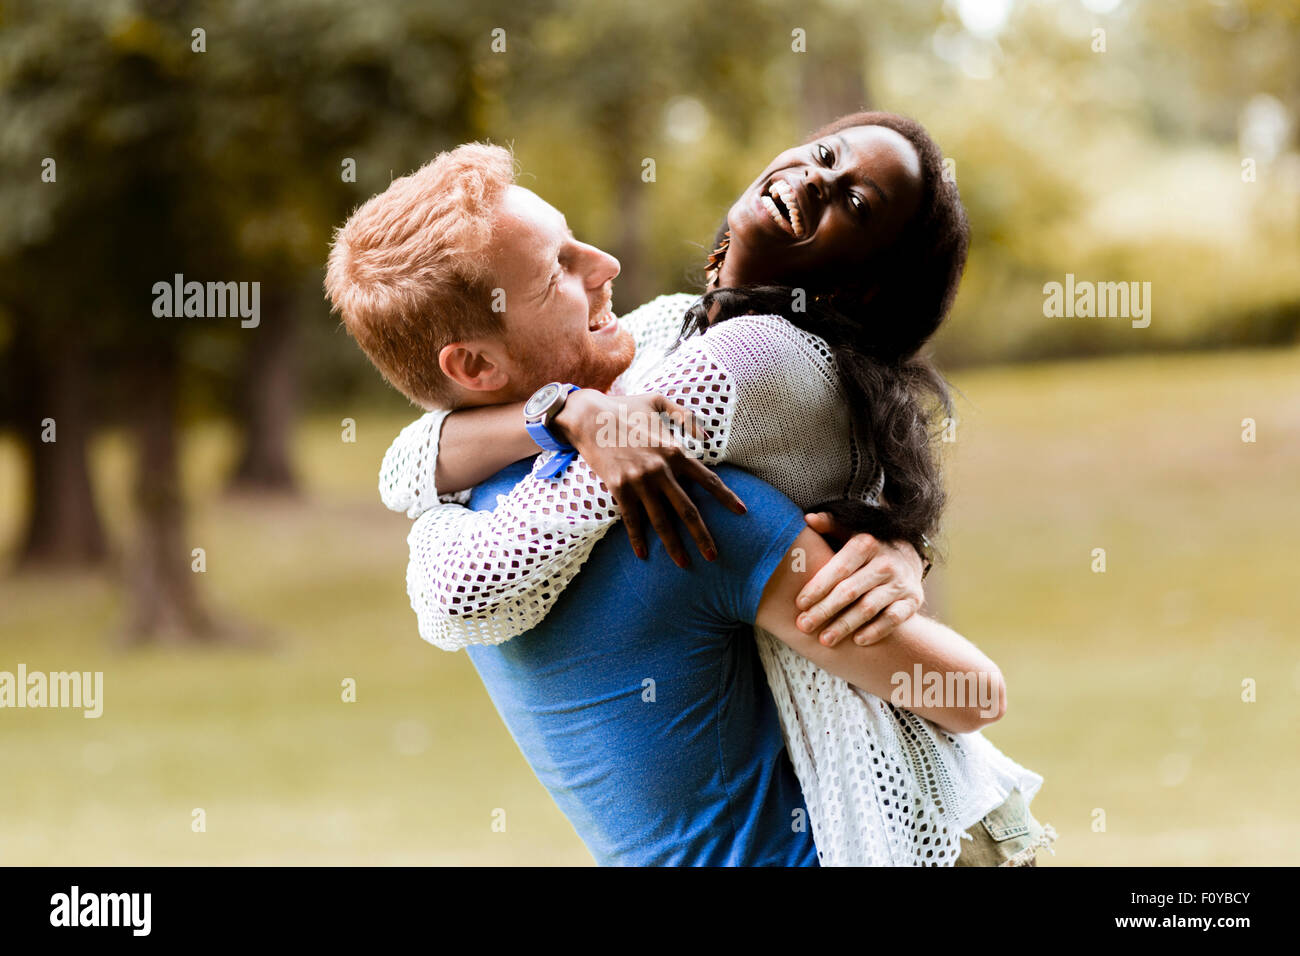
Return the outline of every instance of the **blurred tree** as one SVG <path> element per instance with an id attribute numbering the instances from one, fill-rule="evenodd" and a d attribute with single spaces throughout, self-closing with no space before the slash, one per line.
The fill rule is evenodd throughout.
<path id="1" fill-rule="evenodd" d="M 453 4 L 394 3 L 379 35 L 372 12 L 344 4 L 219 5 L 166 1 L 112 9 L 90 0 L 64 0 L 56 4 L 8 3 L 0 9 L 0 107 L 7 117 L 2 195 L 14 201 L 15 215 L 0 224 L 0 291 L 8 320 L 16 329 L 5 349 L 28 373 L 9 416 L 30 448 L 33 497 L 26 553 L 31 556 L 96 556 L 103 551 L 85 459 L 89 401 L 115 398 L 136 439 L 135 537 L 127 564 L 131 640 L 214 639 L 233 631 L 202 608 L 192 571 L 179 469 L 177 421 L 190 369 L 191 344 L 246 340 L 241 408 L 247 428 L 238 476 L 264 486 L 291 484 L 287 447 L 293 408 L 295 321 L 307 286 L 317 304 L 330 226 L 396 169 L 404 171 L 471 131 L 468 47 L 486 37 L 485 28 L 466 25 Z M 219 319 L 153 315 L 154 285 L 180 275 L 188 281 L 264 282 L 264 316 L 254 328 L 243 328 L 238 317 Z M 58 414 L 59 443 L 41 444 L 32 422 L 45 402 Z M 87 380 L 78 371 L 84 344 L 93 347 L 103 375 Z M 338 163 L 355 157 L 362 185 L 345 182 Z M 58 171 L 51 181 L 41 181 L 46 156 Z M 219 377 L 241 378 L 234 368 L 222 368 Z"/>
<path id="2" fill-rule="evenodd" d="M 868 12 L 852 7 L 845 9 L 812 3 L 799 20 L 806 23 L 806 41 L 809 45 L 808 54 L 800 58 L 799 93 L 800 120 L 806 133 L 810 133 L 840 116 L 870 108 L 871 99 L 867 79 Z"/>
<path id="3" fill-rule="evenodd" d="M 63 340 L 51 339 L 52 328 L 37 323 L 33 306 L 15 289 L 0 295 L 8 303 L 14 326 L 8 352 L 11 423 L 17 433 L 28 463 L 28 515 L 18 554 L 19 567 L 59 567 L 95 565 L 107 555 L 106 541 L 93 496 L 87 460 L 91 392 L 86 343 L 75 335 Z M 16 271 L 19 276 L 39 268 L 30 256 Z"/>
<path id="4" fill-rule="evenodd" d="M 0 202 L 9 213 L 0 219 L 0 310 L 4 310 L 11 333 L 4 338 L 9 374 L 4 419 L 15 428 L 27 462 L 28 513 L 18 554 L 18 567 L 58 567 L 94 564 L 106 557 L 106 543 L 93 496 L 87 459 L 95 381 L 91 357 L 98 331 L 80 320 L 99 311 L 92 279 L 83 269 L 98 250 L 85 216 L 86 184 L 74 185 L 88 171 L 81 164 L 83 93 L 72 83 L 58 84 L 60 44 L 79 42 L 75 31 L 64 32 L 66 19 L 54 15 L 42 24 L 34 21 L 31 9 L 8 3 L 0 11 L 0 113 L 5 116 L 4 136 L 0 143 Z"/>
<path id="5" fill-rule="evenodd" d="M 357 182 L 378 190 L 393 170 L 400 175 L 427 160 L 434 151 L 475 135 L 471 116 L 476 95 L 470 84 L 474 51 L 487 43 L 486 9 L 466 18 L 454 3 L 392 2 L 381 13 L 347 3 L 281 3 L 210 9 L 214 45 L 204 63 L 201 148 L 216 214 L 224 220 L 239 272 L 263 282 L 263 316 L 258 328 L 241 330 L 242 358 L 231 406 L 241 429 L 242 445 L 231 483 L 240 490 L 292 491 L 295 485 L 290 450 L 300 366 L 301 315 L 318 308 L 321 270 L 331 230 L 367 192 Z"/>

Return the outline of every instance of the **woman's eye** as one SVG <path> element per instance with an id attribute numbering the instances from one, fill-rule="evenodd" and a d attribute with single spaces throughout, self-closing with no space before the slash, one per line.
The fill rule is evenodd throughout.
<path id="1" fill-rule="evenodd" d="M 818 144 L 818 157 L 823 164 L 829 166 L 832 162 L 834 158 L 830 150 L 823 144 Z"/>

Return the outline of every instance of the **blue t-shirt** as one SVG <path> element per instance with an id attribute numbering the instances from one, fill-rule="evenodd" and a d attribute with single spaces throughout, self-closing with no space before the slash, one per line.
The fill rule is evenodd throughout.
<path id="1" fill-rule="evenodd" d="M 736 517 L 697 487 L 690 491 L 718 545 L 718 560 L 707 563 L 695 552 L 690 569 L 678 569 L 656 538 L 646 561 L 636 558 L 620 526 L 606 534 L 540 626 L 503 644 L 468 648 L 471 658 L 499 712 L 529 763 L 600 865 L 818 865 L 802 793 L 784 745 L 775 704 L 760 663 L 752 627 L 765 584 L 804 525 L 801 511 L 780 492 L 743 471 L 723 466 L 718 472 L 746 503 L 748 514 Z M 527 474 L 531 461 L 505 469 L 474 490 L 470 507 L 485 511 Z"/>

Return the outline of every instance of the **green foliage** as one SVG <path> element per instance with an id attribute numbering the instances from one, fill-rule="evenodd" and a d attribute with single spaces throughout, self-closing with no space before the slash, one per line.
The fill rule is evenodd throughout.
<path id="1" fill-rule="evenodd" d="M 101 370 L 160 335 L 180 341 L 193 395 L 219 395 L 238 355 L 231 326 L 153 320 L 148 286 L 175 273 L 261 281 L 301 300 L 314 399 L 380 394 L 382 386 L 327 313 L 318 290 L 331 231 L 355 205 L 445 147 L 476 137 L 514 145 L 524 183 L 564 210 L 580 236 L 612 250 L 625 264 L 618 307 L 659 291 L 690 288 L 727 205 L 769 159 L 826 117 L 809 115 L 805 100 L 833 67 L 863 78 L 860 102 L 919 116 L 952 158 L 975 231 L 967 280 L 938 346 L 947 363 L 1292 339 L 1300 307 L 1300 172 L 1293 141 L 1300 100 L 1290 66 L 1300 35 L 1294 5 L 1266 0 L 1228 5 L 1128 1 L 1106 16 L 1072 3 L 1016 3 L 999 31 L 981 34 L 939 1 L 858 6 L 841 3 L 609 3 L 602 0 L 344 2 L 340 0 L 122 0 L 4 0 L 0 7 L 0 330 L 3 350 L 18 320 L 42 323 L 50 344 L 74 334 L 88 341 Z M 1041 285 L 1069 273 L 1097 279 L 1151 281 L 1156 295 L 1153 326 L 1144 332 L 1044 318 Z M 1238 132 L 1249 104 L 1264 94 L 1288 111 L 1292 130 L 1279 155 L 1258 158 L 1258 181 L 1242 183 Z M 40 182 L 46 157 L 58 162 L 58 183 Z M 1092 30 L 1106 29 L 1107 52 L 1092 50 Z M 205 30 L 206 53 L 192 51 L 195 28 Z M 342 181 L 341 164 L 356 163 L 356 183 Z M 655 160 L 655 182 L 642 181 L 644 160 Z M 807 53 L 792 48 L 795 30 L 804 31 Z"/>

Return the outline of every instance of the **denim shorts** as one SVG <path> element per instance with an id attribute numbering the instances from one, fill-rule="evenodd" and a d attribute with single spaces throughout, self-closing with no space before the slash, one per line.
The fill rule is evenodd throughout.
<path id="1" fill-rule="evenodd" d="M 1004 802 L 967 830 L 970 839 L 962 839 L 960 855 L 954 866 L 1036 866 L 1036 853 L 1041 848 L 1050 848 L 1057 835 L 1051 825 L 1043 826 L 1033 816 L 1019 789 L 1014 789 Z"/>

